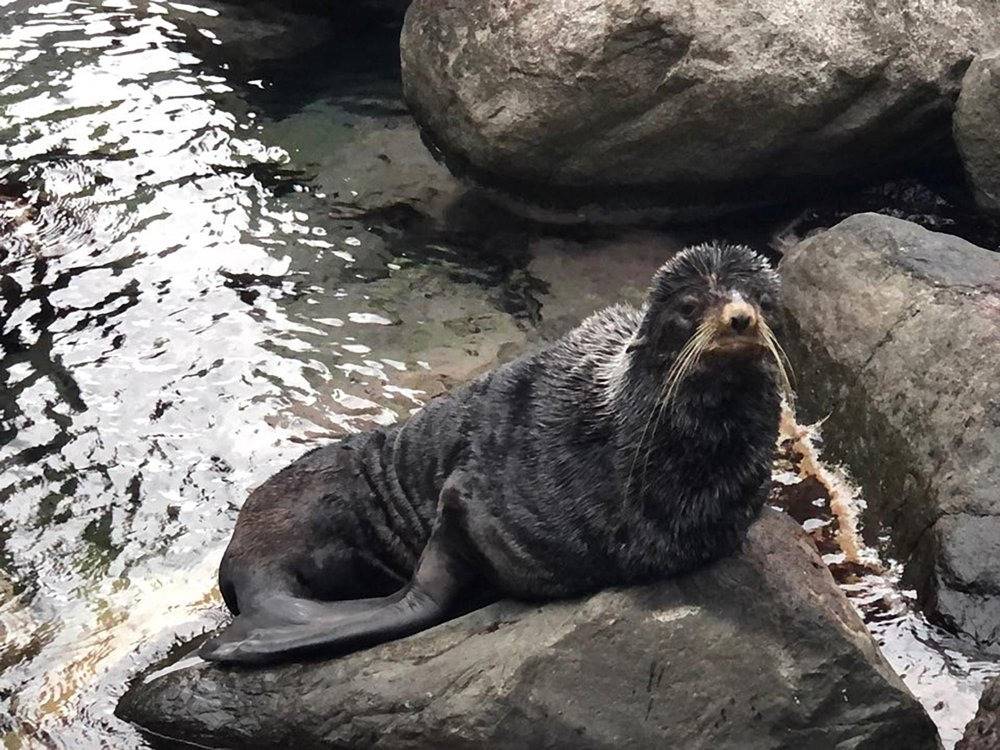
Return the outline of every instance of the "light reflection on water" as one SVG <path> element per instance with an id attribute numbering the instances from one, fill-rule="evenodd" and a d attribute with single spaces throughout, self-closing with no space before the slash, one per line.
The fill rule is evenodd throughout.
<path id="1" fill-rule="evenodd" d="M 220 615 L 212 585 L 218 559 L 246 490 L 303 451 L 303 445 L 392 420 L 420 405 L 434 360 L 419 366 L 401 328 L 419 326 L 398 303 L 382 241 L 355 222 L 329 219 L 329 207 L 307 187 L 283 178 L 291 157 L 280 136 L 297 135 L 293 123 L 266 118 L 247 97 L 266 82 L 248 83 L 226 63 L 203 62 L 202 53 L 222 44 L 216 8 L 124 1 L 31 3 L 18 0 L 2 5 L 5 30 L 0 46 L 0 239 L 3 365 L 0 374 L 3 446 L 0 450 L 0 735 L 9 745 L 26 736 L 75 748 L 129 732 L 110 717 L 113 699 L 133 667 L 161 654 L 173 639 L 201 631 Z M 330 130 L 346 140 L 358 117 L 331 100 L 321 103 Z M 395 273 L 406 281 L 436 273 L 397 257 Z M 359 257 L 380 266 L 376 284 L 358 278 Z M 266 36 L 276 29 L 253 20 L 236 30 Z M 468 304 L 497 315 L 477 286 Z M 201 18 L 217 23 L 214 30 L 198 29 Z"/>
<path id="2" fill-rule="evenodd" d="M 865 618 L 871 632 L 889 663 L 923 705 L 938 726 L 945 748 L 951 748 L 962 737 L 965 726 L 975 715 L 984 681 L 1000 674 L 1000 665 L 996 657 L 979 652 L 973 645 L 930 624 L 923 615 L 915 610 L 916 592 L 901 587 L 902 567 L 893 563 L 885 575 L 866 577 L 857 583 L 844 585 L 847 595 Z"/>
<path id="3" fill-rule="evenodd" d="M 398 97 L 393 39 L 341 33 L 329 19 L 283 16 L 266 8 L 117 0 L 34 3 L 29 0 L 0 0 L 0 589 L 0 737 L 6 747 L 33 741 L 70 748 L 137 745 L 138 738 L 110 714 L 129 676 L 223 616 L 213 585 L 218 560 L 246 491 L 312 444 L 404 416 L 438 392 L 504 359 L 538 335 L 555 333 L 607 301 L 638 293 L 667 251 L 662 238 L 623 240 L 629 249 L 608 262 L 617 240 L 587 245 L 570 238 L 528 236 L 504 218 L 485 217 L 464 199 L 459 185 L 426 155 Z M 955 660 L 940 665 L 935 630 L 923 652 L 887 621 L 876 630 L 932 673 L 954 670 Z M 974 693 L 983 674 L 976 663 L 950 681 Z M 893 622 L 903 629 L 917 620 L 905 609 Z"/>

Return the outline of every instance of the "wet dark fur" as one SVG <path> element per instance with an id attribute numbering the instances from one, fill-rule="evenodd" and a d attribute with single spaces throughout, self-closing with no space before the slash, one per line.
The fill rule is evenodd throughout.
<path id="1" fill-rule="evenodd" d="M 739 290 L 775 326 L 772 310 L 779 291 L 776 275 L 757 256 L 743 248 L 712 245 L 691 249 L 664 266 L 655 278 L 643 311 L 618 305 L 595 315 L 553 345 L 499 368 L 432 402 L 402 425 L 358 435 L 308 453 L 257 489 L 244 506 L 220 570 L 220 585 L 229 608 L 244 616 L 206 652 L 211 657 L 220 643 L 267 637 L 266 628 L 342 618 L 344 611 L 318 601 L 385 596 L 407 584 L 436 523 L 449 529 L 441 547 L 454 552 L 446 572 L 460 571 L 462 599 L 560 597 L 677 574 L 734 551 L 764 502 L 779 419 L 780 401 L 774 364 L 766 357 L 710 355 L 682 384 L 674 406 L 658 409 L 668 368 L 695 328 L 702 313 L 727 290 Z"/>

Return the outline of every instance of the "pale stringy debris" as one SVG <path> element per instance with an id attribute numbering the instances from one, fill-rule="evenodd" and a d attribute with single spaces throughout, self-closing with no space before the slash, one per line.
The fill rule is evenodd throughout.
<path id="1" fill-rule="evenodd" d="M 812 425 L 799 425 L 792 407 L 783 401 L 778 443 L 791 439 L 794 453 L 800 457 L 799 473 L 802 478 L 812 477 L 825 488 L 830 499 L 830 509 L 837 520 L 836 540 L 845 557 L 845 561 L 855 563 L 862 562 L 863 543 L 859 537 L 857 505 L 854 500 L 858 495 L 858 491 L 841 470 L 831 469 L 821 462 L 816 445 L 820 440 L 820 422 Z"/>

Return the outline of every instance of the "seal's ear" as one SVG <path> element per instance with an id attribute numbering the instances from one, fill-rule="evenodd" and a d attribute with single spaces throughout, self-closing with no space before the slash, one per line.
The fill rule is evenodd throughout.
<path id="1" fill-rule="evenodd" d="M 628 345 L 626 349 L 626 353 L 630 353 L 642 349 L 647 345 L 648 341 L 646 336 L 642 336 L 635 339 Z"/>

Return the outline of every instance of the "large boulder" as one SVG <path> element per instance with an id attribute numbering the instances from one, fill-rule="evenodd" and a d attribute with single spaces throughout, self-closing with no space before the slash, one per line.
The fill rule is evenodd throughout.
<path id="1" fill-rule="evenodd" d="M 995 678 L 987 684 L 981 697 L 976 715 L 967 726 L 963 738 L 955 745 L 955 750 L 997 750 L 1000 746 L 1000 678 Z"/>
<path id="2" fill-rule="evenodd" d="M 677 217 L 714 213 L 727 208 L 783 199 L 791 186 L 827 186 L 832 178 L 856 180 L 885 173 L 911 157 L 922 161 L 950 136 L 951 116 L 963 73 L 977 51 L 1000 41 L 1000 7 L 992 0 L 827 0 L 759 0 L 749 3 L 724 0 L 603 0 L 594 3 L 481 0 L 415 0 L 408 10 L 401 39 L 404 93 L 414 114 L 451 167 L 489 185 L 549 205 L 662 203 Z"/>
<path id="3" fill-rule="evenodd" d="M 133 687 L 120 704 L 117 713 L 154 735 L 213 747 L 554 748 L 682 747 L 687 748 L 869 748 L 911 750 L 940 747 L 933 723 L 886 663 L 801 529 L 786 516 L 770 511 L 752 529 L 745 551 L 697 573 L 652 586 L 606 591 L 588 599 L 533 606 L 503 602 L 421 634 L 336 660 L 263 669 L 225 669 L 203 663 L 160 673 Z"/>
<path id="4" fill-rule="evenodd" d="M 976 58 L 965 75 L 954 118 L 954 135 L 979 206 L 993 213 L 1000 213 L 1000 52 L 995 51 Z"/>
<path id="5" fill-rule="evenodd" d="M 875 214 L 859 214 L 796 245 L 780 264 L 791 321 L 790 353 L 799 377 L 800 410 L 808 418 L 825 418 L 826 457 L 845 461 L 864 488 L 867 500 L 891 531 L 910 578 L 927 610 L 940 620 L 1000 649 L 1000 378 L 1000 256 L 953 236 L 931 232 L 909 222 Z"/>

